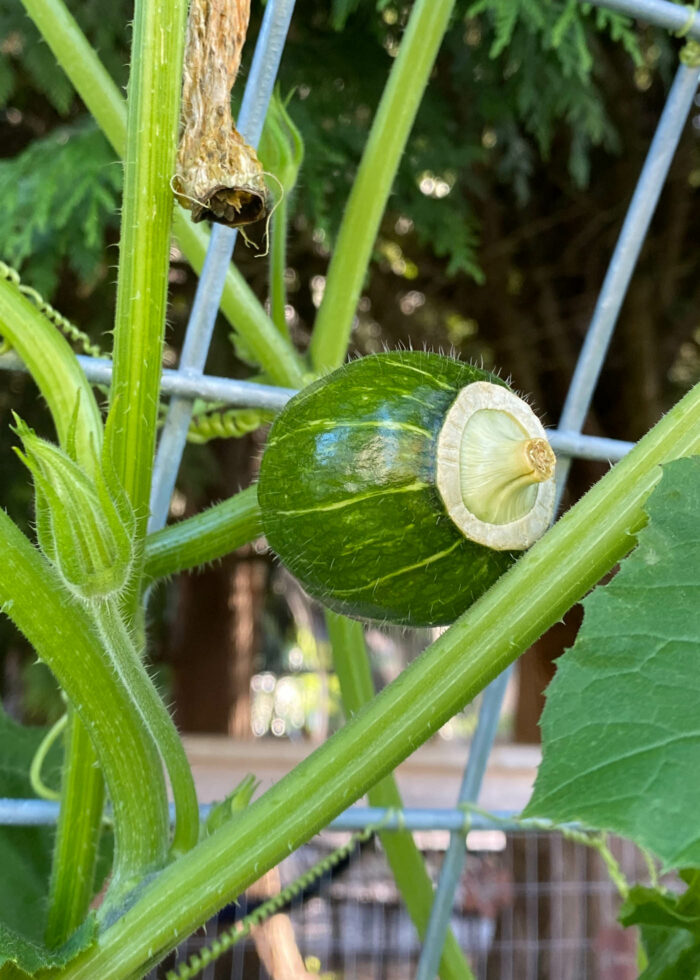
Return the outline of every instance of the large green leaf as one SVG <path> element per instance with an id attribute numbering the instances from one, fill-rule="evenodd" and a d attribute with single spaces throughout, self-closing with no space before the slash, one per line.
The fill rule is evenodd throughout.
<path id="1" fill-rule="evenodd" d="M 668 867 L 700 866 L 700 647 L 700 457 L 689 457 L 664 466 L 663 478 L 648 500 L 649 525 L 639 534 L 638 545 L 609 584 L 596 589 L 585 601 L 585 619 L 574 647 L 564 655 L 548 692 L 542 723 L 543 756 L 532 800 L 525 811 L 527 816 L 544 816 L 560 821 L 578 820 L 590 826 L 615 831 L 656 853 Z"/>

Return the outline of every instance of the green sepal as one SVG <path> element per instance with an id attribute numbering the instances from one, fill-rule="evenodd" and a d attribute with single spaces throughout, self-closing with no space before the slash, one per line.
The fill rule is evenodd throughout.
<path id="1" fill-rule="evenodd" d="M 627 927 L 633 925 L 646 925 L 677 929 L 682 929 L 700 938 L 700 911 L 697 907 L 697 897 L 687 892 L 681 895 L 664 889 L 634 886 L 630 890 L 620 910 L 618 917 L 620 922 Z"/>
<path id="2" fill-rule="evenodd" d="M 244 777 L 230 794 L 223 800 L 218 802 L 213 805 L 202 828 L 202 839 L 209 836 L 248 806 L 254 793 L 259 786 L 259 782 L 254 775 L 249 774 Z"/>
<path id="3" fill-rule="evenodd" d="M 114 428 L 115 424 L 115 413 L 110 411 L 105 422 L 104 439 L 101 457 L 101 475 L 103 482 L 103 488 L 110 499 L 119 517 L 124 525 L 129 531 L 129 536 L 133 541 L 136 531 L 136 516 L 129 497 L 120 479 L 114 464 L 114 453 L 113 449 L 115 440 Z M 118 395 L 113 401 L 118 401 Z"/>
<path id="4" fill-rule="evenodd" d="M 44 553 L 55 566 L 67 588 L 80 600 L 99 600 L 120 594 L 129 584 L 133 562 L 133 537 L 135 524 L 133 514 L 123 493 L 112 495 L 98 463 L 90 477 L 64 450 L 38 436 L 16 416 L 16 433 L 23 441 L 24 451 L 15 450 L 34 477 L 36 499 L 37 533 L 39 544 Z"/>

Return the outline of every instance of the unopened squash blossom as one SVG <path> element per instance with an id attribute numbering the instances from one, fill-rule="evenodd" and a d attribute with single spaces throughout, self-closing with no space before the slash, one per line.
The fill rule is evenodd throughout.
<path id="1" fill-rule="evenodd" d="M 36 530 L 39 547 L 54 566 L 67 589 L 79 600 L 99 603 L 122 594 L 128 588 L 133 567 L 133 540 L 135 524 L 133 511 L 107 460 L 96 458 L 92 473 L 88 475 L 68 452 L 40 437 L 19 418 L 15 417 L 15 430 L 22 440 L 24 451 L 15 450 L 34 476 Z"/>
<path id="2" fill-rule="evenodd" d="M 542 426 L 530 407 L 493 374 L 450 358 L 423 352 L 403 351 L 371 356 L 350 363 L 303 390 L 288 403 L 271 428 L 261 467 L 258 494 L 267 542 L 310 594 L 338 612 L 360 618 L 416 626 L 449 624 L 481 595 L 547 528 L 553 516 L 555 458 Z"/>

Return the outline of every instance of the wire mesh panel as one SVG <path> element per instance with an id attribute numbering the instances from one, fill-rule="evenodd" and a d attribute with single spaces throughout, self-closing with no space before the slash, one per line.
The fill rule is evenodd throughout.
<path id="1" fill-rule="evenodd" d="M 450 925 L 478 980 L 632 980 L 637 975 L 635 934 L 616 923 L 620 898 L 597 851 L 553 833 L 504 833 L 500 831 L 477 831 L 469 836 L 469 860 L 459 879 L 450 916 Z M 275 944 L 278 958 L 283 957 L 292 976 L 353 980 L 413 980 L 422 948 L 379 846 L 373 839 L 255 933 L 204 969 L 204 980 L 251 980 L 271 977 L 270 945 Z M 181 963 L 251 911 L 257 899 L 246 894 L 190 939 L 151 975 L 151 980 L 163 980 L 176 963 Z M 295 854 L 280 869 L 281 884 L 287 883 L 348 836 L 325 832 Z M 442 830 L 416 834 L 432 877 L 436 880 L 449 835 Z M 613 839 L 610 846 L 626 877 L 644 878 L 647 867 L 638 850 L 628 841 Z"/>

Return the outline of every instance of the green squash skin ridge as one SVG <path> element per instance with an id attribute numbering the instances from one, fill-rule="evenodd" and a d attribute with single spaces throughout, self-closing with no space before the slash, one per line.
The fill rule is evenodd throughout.
<path id="1" fill-rule="evenodd" d="M 262 461 L 258 489 L 264 531 L 271 548 L 311 595 L 333 610 L 355 618 L 411 626 L 449 625 L 513 563 L 518 553 L 496 551 L 464 538 L 449 516 L 436 487 L 436 444 L 444 418 L 460 389 L 477 380 L 506 385 L 493 374 L 450 358 L 425 352 L 399 351 L 355 360 L 309 386 L 292 399 L 272 424 Z"/>

